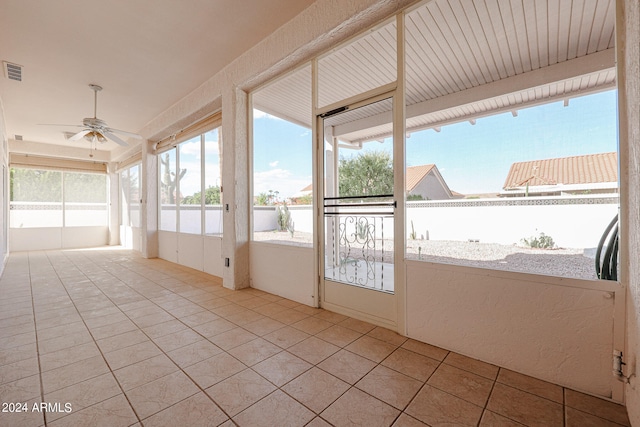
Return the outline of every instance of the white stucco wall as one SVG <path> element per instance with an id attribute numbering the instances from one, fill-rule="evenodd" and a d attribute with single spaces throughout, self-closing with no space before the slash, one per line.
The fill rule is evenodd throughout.
<path id="1" fill-rule="evenodd" d="M 619 114 L 620 126 L 619 131 L 621 158 L 620 164 L 621 178 L 621 186 L 623 190 L 621 235 L 625 237 L 621 249 L 621 256 L 624 261 L 622 276 L 623 282 L 627 289 L 627 327 L 625 360 L 627 364 L 625 371 L 626 375 L 631 376 L 630 383 L 625 386 L 626 407 L 632 426 L 640 426 L 640 381 L 638 377 L 640 370 L 640 297 L 640 258 L 638 253 L 640 246 L 640 3 L 636 1 L 617 1 L 617 50 L 619 97 Z"/>
<path id="2" fill-rule="evenodd" d="M 615 282 L 589 284 L 571 279 L 544 278 L 521 274 L 489 272 L 475 269 L 416 262 L 407 262 L 407 330 L 410 337 L 541 379 L 601 396 L 612 397 L 611 357 L 613 346 L 614 292 L 618 291 L 622 300 L 624 290 Z"/>
<path id="3" fill-rule="evenodd" d="M 303 304 L 315 306 L 314 273 L 314 252 L 312 248 L 301 247 L 258 242 L 251 242 L 250 251 L 251 286 L 258 289 L 296 301 Z"/>
<path id="4" fill-rule="evenodd" d="M 120 231 L 119 236 L 119 244 L 128 249 L 137 251 L 141 251 L 142 243 L 142 230 L 140 227 L 124 226 L 120 225 L 119 228 Z"/>
<path id="5" fill-rule="evenodd" d="M 158 257 L 174 263 L 182 265 L 219 277 L 223 277 L 224 262 L 224 258 L 222 254 L 222 237 L 218 236 L 207 236 L 192 234 L 180 233 L 165 231 L 159 231 L 157 234 L 159 243 L 158 248 L 159 250 Z M 143 239 L 140 233 L 138 233 L 138 240 L 142 241 Z"/>
<path id="6" fill-rule="evenodd" d="M 11 252 L 37 250 L 79 248 L 104 246 L 109 244 L 109 228 L 106 226 L 93 226 L 89 227 L 58 227 L 36 228 L 9 228 L 9 248 Z"/>
<path id="7" fill-rule="evenodd" d="M 407 202 L 407 227 L 410 232 L 412 220 L 417 236 L 428 235 L 430 240 L 447 240 L 466 241 L 471 238 L 487 243 L 496 243 L 508 245 L 520 244 L 521 239 L 537 236 L 542 232 L 546 235 L 552 237 L 558 247 L 569 248 L 596 248 L 604 230 L 618 212 L 618 203 L 597 203 L 598 201 L 612 199 L 605 196 L 575 197 L 570 199 L 581 203 L 571 204 L 560 204 L 568 199 L 558 196 L 539 198 L 513 198 L 508 201 L 515 204 L 521 201 L 522 205 L 501 205 L 505 199 L 488 199 L 487 205 L 475 205 L 483 200 L 451 200 L 454 205 L 449 206 L 447 201 L 434 201 L 427 207 L 419 207 L 422 202 Z M 525 205 L 529 202 L 540 203 L 539 205 Z"/>
<path id="8" fill-rule="evenodd" d="M 8 148 L 8 139 L 6 133 L 2 99 L 0 97 L 0 174 L 3 174 L 0 178 L 0 184 L 2 187 L 0 190 L 0 273 L 1 275 L 8 255 L 8 231 L 7 222 L 9 211 L 9 180 L 8 157 L 7 146 Z"/>
<path id="9" fill-rule="evenodd" d="M 466 241 L 470 239 L 476 239 L 484 243 L 495 243 L 507 245 L 520 244 L 522 239 L 537 236 L 542 232 L 552 237 L 559 248 L 596 248 L 599 241 L 606 227 L 618 212 L 618 203 L 610 201 L 616 197 L 598 195 L 571 197 L 572 201 L 581 202 L 573 204 L 553 204 L 568 201 L 566 197 L 556 196 L 533 198 L 454 200 L 430 201 L 426 207 L 421 201 L 408 202 L 406 211 L 407 237 L 412 232 L 412 223 L 418 239 L 452 241 Z M 277 215 L 274 207 L 260 207 L 253 210 L 253 231 L 265 231 L 277 229 Z M 289 210 L 297 232 L 313 233 L 313 219 L 312 206 L 292 206 Z M 385 219 L 385 237 L 390 239 L 394 236 L 392 220 Z M 521 201 L 522 205 L 502 205 L 507 202 L 513 204 Z M 540 204 L 534 205 L 526 205 L 529 201 Z M 487 205 L 475 206 L 485 201 Z M 380 237 L 378 230 L 376 235 Z"/>

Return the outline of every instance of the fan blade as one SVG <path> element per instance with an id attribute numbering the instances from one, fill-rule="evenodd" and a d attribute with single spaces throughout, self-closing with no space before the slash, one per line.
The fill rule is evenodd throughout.
<path id="1" fill-rule="evenodd" d="M 56 124 L 36 124 L 39 126 L 56 126 L 73 127 L 84 127 L 84 125 L 74 125 Z"/>
<path id="2" fill-rule="evenodd" d="M 109 132 L 105 131 L 103 132 L 104 136 L 105 136 L 118 144 L 122 146 L 128 146 L 128 144 L 124 141 L 118 137 Z"/>
<path id="3" fill-rule="evenodd" d="M 92 131 L 88 129 L 81 131 L 70 137 L 68 140 L 73 141 L 77 141 L 79 140 Z"/>
<path id="4" fill-rule="evenodd" d="M 112 128 L 108 128 L 107 131 L 115 133 L 123 134 L 122 135 L 137 139 L 143 139 L 143 137 L 141 135 L 125 131 L 117 129 Z"/>

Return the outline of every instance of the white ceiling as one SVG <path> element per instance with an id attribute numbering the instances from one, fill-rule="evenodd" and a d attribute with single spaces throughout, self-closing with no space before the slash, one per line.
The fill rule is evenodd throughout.
<path id="1" fill-rule="evenodd" d="M 406 19 L 406 126 L 408 133 L 422 129 L 438 129 L 444 125 L 504 112 L 516 114 L 519 109 L 554 101 L 564 101 L 589 93 L 615 88 L 615 0 L 432 0 L 408 12 Z M 395 27 L 392 22 L 377 30 L 368 32 L 341 48 L 337 48 L 319 61 L 319 97 L 321 105 L 327 105 L 395 80 L 395 65 L 396 46 Z M 311 71 L 307 66 L 265 88 L 253 96 L 256 106 L 266 112 L 303 125 L 311 126 Z M 391 112 L 369 108 L 360 112 L 342 116 L 344 123 L 334 125 L 333 134 L 348 142 L 359 142 L 383 138 L 391 133 Z"/>
<path id="2" fill-rule="evenodd" d="M 20 134 L 25 141 L 42 143 L 83 146 L 87 141 L 67 142 L 63 132 L 77 129 L 37 125 L 47 123 L 80 124 L 83 118 L 93 116 L 93 92 L 87 87 L 91 83 L 99 84 L 105 89 L 99 93 L 97 116 L 114 128 L 136 133 L 155 117 L 192 91 L 245 51 L 306 8 L 314 0 L 202 0 L 176 1 L 140 0 L 0 0 L 0 60 L 23 65 L 23 81 L 19 82 L 0 77 L 0 98 L 3 102 L 7 133 L 10 140 Z M 112 150 L 118 147 L 115 143 L 109 142 L 99 146 L 99 150 Z"/>
<path id="3" fill-rule="evenodd" d="M 136 132 L 241 54 L 311 4 L 313 0 L 189 0 L 189 7 L 178 1 L 137 0 L 131 1 L 68 0 L 48 1 L 26 0 L 0 0 L 0 59 L 24 66 L 22 83 L 0 77 L 0 97 L 3 102 L 9 139 L 19 134 L 28 141 L 85 147 L 87 142 L 66 142 L 63 132 L 76 129 L 36 125 L 40 123 L 78 124 L 93 113 L 93 94 L 87 85 L 94 82 L 104 87 L 98 98 L 98 116 L 114 128 Z M 615 0 L 434 0 L 417 7 L 407 15 L 407 132 L 510 111 L 516 114 L 518 109 L 615 87 L 614 38 Z M 395 80 L 395 27 L 393 20 L 377 30 L 369 31 L 345 47 L 338 47 L 320 60 L 320 97 L 323 105 Z M 254 94 L 254 102 L 264 111 L 309 126 L 312 117 L 310 66 L 305 67 Z M 360 117 L 333 130 L 344 140 L 354 142 L 377 139 L 390 133 L 390 113 L 381 110 L 371 117 Z M 118 147 L 109 141 L 98 149 L 112 150 Z"/>

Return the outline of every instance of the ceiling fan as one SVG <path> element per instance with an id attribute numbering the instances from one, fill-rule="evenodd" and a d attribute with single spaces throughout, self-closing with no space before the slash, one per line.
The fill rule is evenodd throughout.
<path id="1" fill-rule="evenodd" d="M 53 125 L 57 126 L 78 127 L 83 128 L 80 132 L 76 133 L 67 139 L 71 141 L 77 141 L 84 137 L 87 141 L 105 143 L 108 139 L 122 146 L 129 146 L 124 140 L 113 134 L 117 133 L 131 138 L 142 139 L 140 135 L 108 127 L 107 123 L 97 117 L 97 93 L 102 90 L 101 86 L 94 84 L 90 84 L 89 87 L 94 93 L 94 117 L 84 118 L 81 125 Z"/>

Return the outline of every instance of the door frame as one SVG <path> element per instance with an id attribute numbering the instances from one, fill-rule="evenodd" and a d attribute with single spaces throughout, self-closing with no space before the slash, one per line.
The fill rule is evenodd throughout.
<path id="1" fill-rule="evenodd" d="M 314 109 L 313 131 L 314 135 L 314 174 L 313 178 L 314 204 L 314 211 L 316 222 L 314 241 L 316 250 L 317 301 L 318 306 L 355 318 L 394 330 L 406 336 L 405 302 L 405 253 L 406 237 L 405 216 L 405 149 L 404 96 L 401 84 L 394 82 L 343 100 L 324 107 Z M 325 155 L 324 150 L 324 114 L 347 107 L 352 110 L 388 98 L 392 98 L 394 191 L 394 200 L 396 204 L 394 211 L 394 294 L 388 294 L 352 286 L 343 293 L 341 297 L 357 299 L 358 292 L 377 292 L 372 298 L 388 306 L 387 316 L 380 316 L 374 313 L 368 313 L 355 309 L 329 303 L 325 300 L 326 292 L 324 273 L 324 232 L 324 211 L 323 204 L 325 187 L 324 176 Z M 314 106 L 316 104 L 317 90 L 314 90 Z M 314 69 L 317 70 L 317 63 L 314 61 Z"/>

